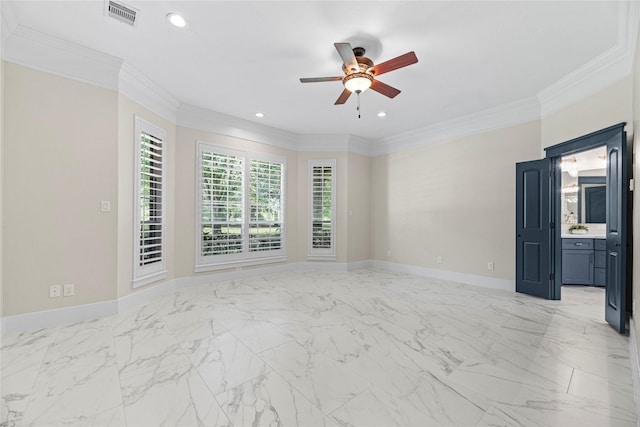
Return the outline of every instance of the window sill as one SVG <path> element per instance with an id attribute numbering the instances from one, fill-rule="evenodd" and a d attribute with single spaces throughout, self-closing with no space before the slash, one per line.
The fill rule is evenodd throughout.
<path id="1" fill-rule="evenodd" d="M 132 288 L 136 288 L 158 281 L 165 279 L 168 275 L 167 270 L 163 270 L 155 273 L 150 274 L 137 278 L 132 281 Z"/>
<path id="2" fill-rule="evenodd" d="M 212 264 L 199 264 L 194 267 L 194 273 L 229 269 L 274 263 L 287 262 L 287 255 L 282 256 L 277 256 L 265 258 L 257 258 L 231 261 Z"/>

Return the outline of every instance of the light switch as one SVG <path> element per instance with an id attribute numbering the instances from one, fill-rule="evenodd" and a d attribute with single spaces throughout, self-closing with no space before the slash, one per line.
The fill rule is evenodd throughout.
<path id="1" fill-rule="evenodd" d="M 110 201 L 101 201 L 101 211 L 104 212 L 110 212 L 111 210 Z"/>

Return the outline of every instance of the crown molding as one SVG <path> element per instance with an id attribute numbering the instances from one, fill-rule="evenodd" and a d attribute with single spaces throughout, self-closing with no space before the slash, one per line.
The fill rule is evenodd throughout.
<path id="1" fill-rule="evenodd" d="M 238 138 L 291 150 L 297 151 L 299 136 L 290 132 L 257 123 L 225 114 L 209 110 L 199 107 L 187 104 L 181 104 L 178 109 L 177 120 L 177 125 Z"/>
<path id="2" fill-rule="evenodd" d="M 617 45 L 609 49 L 600 55 L 539 92 L 537 96 L 540 102 L 542 118 L 583 99 L 590 95 L 611 85 L 632 73 L 635 57 L 639 23 L 640 23 L 640 3 L 635 1 L 624 1 L 619 1 L 618 20 L 619 29 Z"/>
<path id="3" fill-rule="evenodd" d="M 227 135 L 296 151 L 347 151 L 369 156 L 374 156 L 416 148 L 430 143 L 441 142 L 477 133 L 535 120 L 576 102 L 618 81 L 631 73 L 636 52 L 637 37 L 640 20 L 640 2 L 620 0 L 618 15 L 619 29 L 617 45 L 583 66 L 538 93 L 536 97 L 521 100 L 378 140 L 369 140 L 352 135 L 300 135 L 243 119 L 185 104 L 120 59 L 94 50 L 47 35 L 17 24 L 9 2 L 0 2 L 2 42 L 3 60 L 120 92 L 161 116 L 179 125 Z"/>
<path id="4" fill-rule="evenodd" d="M 3 48 L 6 40 L 10 34 L 14 31 L 17 26 L 17 22 L 13 13 L 12 7 L 9 2 L 0 2 L 0 46 Z M 1 52 L 5 49 L 0 49 Z"/>
<path id="5" fill-rule="evenodd" d="M 4 60 L 31 68 L 116 91 L 120 92 L 164 118 L 175 122 L 180 101 L 136 70 L 116 57 L 44 34 L 23 26 L 15 26 L 6 39 L 3 54 Z M 3 10 L 3 20 L 5 15 Z"/>
<path id="6" fill-rule="evenodd" d="M 470 135 L 533 121 L 540 119 L 540 105 L 536 97 L 531 97 L 453 119 L 441 122 L 433 125 L 390 137 L 377 140 L 371 155 L 376 156 L 418 148 L 425 145 L 451 140 Z"/>
<path id="7" fill-rule="evenodd" d="M 308 135 L 298 135 L 298 142 L 297 151 L 304 152 L 346 152 L 358 154 L 365 156 L 372 156 L 373 141 L 365 138 L 354 135 L 324 134 L 310 134 Z"/>
<path id="8" fill-rule="evenodd" d="M 348 143 L 347 150 L 345 150 L 349 152 L 371 157 L 373 152 L 374 145 L 372 140 L 354 135 L 350 135 Z"/>
<path id="9" fill-rule="evenodd" d="M 333 152 L 348 151 L 349 143 L 349 135 L 331 134 L 310 134 L 308 135 L 299 135 L 298 140 L 299 144 L 297 150 L 301 152 Z"/>
<path id="10" fill-rule="evenodd" d="M 112 56 L 56 38 L 22 26 L 18 25 L 6 39 L 3 53 L 3 60 L 21 65 L 112 90 L 118 90 L 118 81 L 122 60 Z"/>
<path id="11" fill-rule="evenodd" d="M 181 102 L 161 87 L 154 83 L 141 73 L 127 64 L 123 63 L 120 71 L 119 80 L 119 91 L 130 98 L 166 119 L 174 123 L 177 123 L 177 112 Z"/>

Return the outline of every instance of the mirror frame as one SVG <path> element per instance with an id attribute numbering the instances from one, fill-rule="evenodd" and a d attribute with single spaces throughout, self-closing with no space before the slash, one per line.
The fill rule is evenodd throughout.
<path id="1" fill-rule="evenodd" d="M 584 199 L 584 193 L 585 185 L 594 186 L 606 186 L 606 176 L 578 176 L 578 199 L 577 203 L 578 205 L 577 209 L 578 213 L 578 223 L 585 224 L 584 217 L 587 214 L 583 211 L 582 207 Z"/>

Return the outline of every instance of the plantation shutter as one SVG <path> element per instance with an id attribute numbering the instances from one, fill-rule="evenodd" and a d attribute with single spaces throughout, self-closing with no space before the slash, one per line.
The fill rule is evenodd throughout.
<path id="1" fill-rule="evenodd" d="M 243 250 L 243 158 L 230 154 L 222 154 L 204 150 L 202 150 L 200 163 L 201 183 L 200 205 L 201 209 L 201 256 L 240 254 Z"/>
<path id="2" fill-rule="evenodd" d="M 250 205 L 251 213 L 250 217 L 249 248 L 250 252 L 278 250 L 282 248 L 282 232 L 281 228 L 283 212 L 282 207 L 282 187 L 283 165 L 280 163 L 261 160 L 251 160 L 250 185 L 251 196 Z"/>
<path id="3" fill-rule="evenodd" d="M 135 247 L 134 286 L 137 279 L 159 279 L 155 275 L 165 273 L 165 213 L 164 148 L 165 131 L 141 119 L 136 117 L 136 137 L 137 159 L 136 166 L 137 178 L 136 195 L 137 205 L 136 209 L 137 239 Z"/>
<path id="4" fill-rule="evenodd" d="M 335 172 L 336 164 L 335 160 L 312 160 L 310 163 L 310 186 L 311 202 L 310 210 L 311 214 L 310 223 L 311 223 L 309 257 L 335 257 Z"/>
<path id="5" fill-rule="evenodd" d="M 198 167 L 197 193 L 196 258 L 195 272 L 200 272 L 242 266 L 285 261 L 284 189 L 286 158 L 259 153 L 242 152 L 198 141 L 197 161 Z"/>

